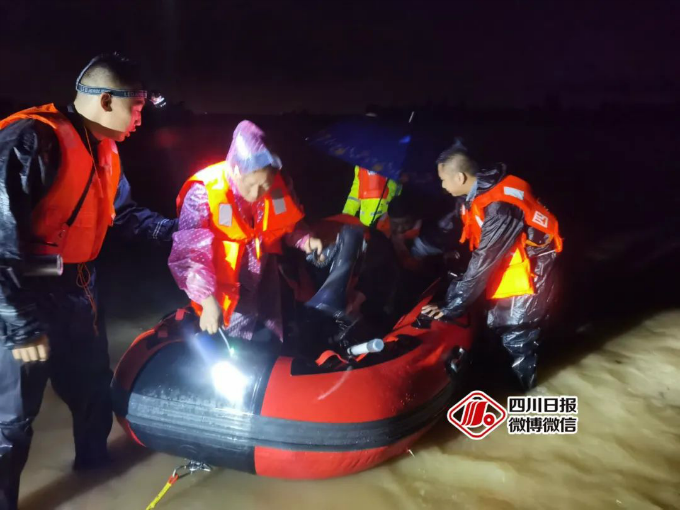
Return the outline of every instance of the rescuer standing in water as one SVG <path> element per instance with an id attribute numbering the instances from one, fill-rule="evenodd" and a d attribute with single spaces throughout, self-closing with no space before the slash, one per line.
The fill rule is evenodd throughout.
<path id="1" fill-rule="evenodd" d="M 451 283 L 443 303 L 423 307 L 423 313 L 436 319 L 456 318 L 464 313 L 482 293 L 486 292 L 488 327 L 502 339 L 503 345 L 512 358 L 512 368 L 524 390 L 532 389 L 536 383 L 537 350 L 539 341 L 555 299 L 556 259 L 562 249 L 557 220 L 533 195 L 528 183 L 506 172 L 504 164 L 488 170 L 481 170 L 464 145 L 459 141 L 441 154 L 437 161 L 439 175 L 444 189 L 454 197 L 466 197 L 460 211 L 463 227 L 461 242 L 468 241 L 472 254 L 467 270 L 459 280 Z"/>
<path id="2" fill-rule="evenodd" d="M 38 412 L 48 377 L 56 393 L 67 403 L 72 414 L 75 449 L 74 470 L 93 469 L 108 464 L 107 439 L 113 422 L 109 386 L 112 378 L 103 314 L 99 310 L 94 262 L 110 226 L 129 236 L 138 236 L 152 240 L 169 241 L 177 223 L 139 206 L 132 200 L 128 181 L 123 174 L 116 144 L 125 140 L 140 124 L 146 97 L 137 66 L 118 54 L 98 56 L 87 65 L 76 81 L 75 103 L 62 107 L 51 104 L 23 110 L 0 121 L 0 267 L 4 268 L 0 277 L 0 509 L 14 509 L 17 505 L 20 475 L 27 459 L 32 436 L 32 423 Z M 31 258 L 38 255 L 62 256 L 65 269 L 60 277 L 27 279 L 22 274 Z"/>

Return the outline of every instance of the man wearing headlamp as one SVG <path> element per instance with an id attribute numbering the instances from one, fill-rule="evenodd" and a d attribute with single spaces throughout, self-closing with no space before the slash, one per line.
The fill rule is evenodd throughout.
<path id="1" fill-rule="evenodd" d="M 77 94 L 73 104 L 60 108 L 52 104 L 26 109 L 0 121 L 0 267 L 10 268 L 18 278 L 0 277 L 0 508 L 16 508 L 20 473 L 27 459 L 32 434 L 31 425 L 39 409 L 47 379 L 72 412 L 76 455 L 74 469 L 90 469 L 108 462 L 107 439 L 112 423 L 108 345 L 102 314 L 99 313 L 94 265 L 109 227 L 119 229 L 125 237 L 140 237 L 160 241 L 170 241 L 177 222 L 140 207 L 132 200 L 128 181 L 122 172 L 116 143 L 124 140 L 140 126 L 147 97 L 136 66 L 118 54 L 98 56 L 87 65 L 76 81 Z M 61 277 L 29 280 L 20 278 L 25 260 L 36 255 L 60 255 L 65 267 Z"/>

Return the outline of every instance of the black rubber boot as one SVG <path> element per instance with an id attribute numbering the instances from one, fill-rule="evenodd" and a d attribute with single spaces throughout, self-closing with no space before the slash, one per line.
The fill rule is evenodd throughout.
<path id="1" fill-rule="evenodd" d="M 537 356 L 536 352 L 538 348 L 541 329 L 539 327 L 525 326 L 517 326 L 515 327 L 503 328 L 499 333 L 502 339 L 503 345 L 512 358 L 512 369 L 516 376 L 523 391 L 526 392 L 536 387 Z"/>

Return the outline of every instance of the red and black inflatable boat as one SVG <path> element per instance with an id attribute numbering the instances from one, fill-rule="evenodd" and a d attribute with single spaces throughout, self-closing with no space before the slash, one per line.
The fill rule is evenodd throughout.
<path id="1" fill-rule="evenodd" d="M 369 354 L 360 360 L 347 363 L 330 360 L 320 366 L 312 361 L 268 353 L 254 345 L 240 345 L 230 350 L 223 342 L 197 336 L 197 318 L 190 312 L 182 310 L 165 318 L 154 330 L 141 334 L 123 356 L 116 370 L 113 385 L 114 406 L 118 419 L 130 437 L 150 449 L 260 475 L 293 479 L 311 479 L 345 475 L 365 470 L 406 451 L 450 405 L 456 384 L 456 375 L 471 344 L 472 332 L 466 325 L 440 322 L 419 323 L 418 314 L 427 297 L 384 338 L 385 346 L 382 352 Z"/>
<path id="2" fill-rule="evenodd" d="M 142 445 L 155 450 L 211 464 L 267 476 L 294 479 L 326 478 L 360 472 L 406 451 L 448 409 L 472 342 L 472 330 L 466 322 L 450 323 L 420 318 L 420 309 L 431 300 L 438 285 L 433 285 L 422 300 L 384 336 L 384 350 L 346 361 L 336 356 L 323 356 L 316 360 L 282 353 L 250 341 L 228 344 L 221 338 L 199 334 L 198 319 L 189 308 L 167 316 L 154 329 L 139 336 L 123 356 L 115 372 L 112 388 L 115 414 L 129 436 Z M 345 303 L 344 287 L 350 276 L 363 234 L 349 227 L 342 227 L 337 243 L 340 248 L 327 281 L 308 304 L 317 310 L 329 308 L 329 302 Z"/>

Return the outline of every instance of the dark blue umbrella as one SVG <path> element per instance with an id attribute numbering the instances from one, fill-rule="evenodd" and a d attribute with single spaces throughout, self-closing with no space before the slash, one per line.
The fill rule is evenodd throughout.
<path id="1" fill-rule="evenodd" d="M 309 139 L 310 145 L 330 155 L 338 158 L 348 163 L 362 167 L 394 180 L 398 180 L 402 171 L 406 159 L 408 146 L 411 139 L 407 125 L 401 126 L 392 125 L 374 118 L 364 117 L 342 121 L 329 127 Z"/>

